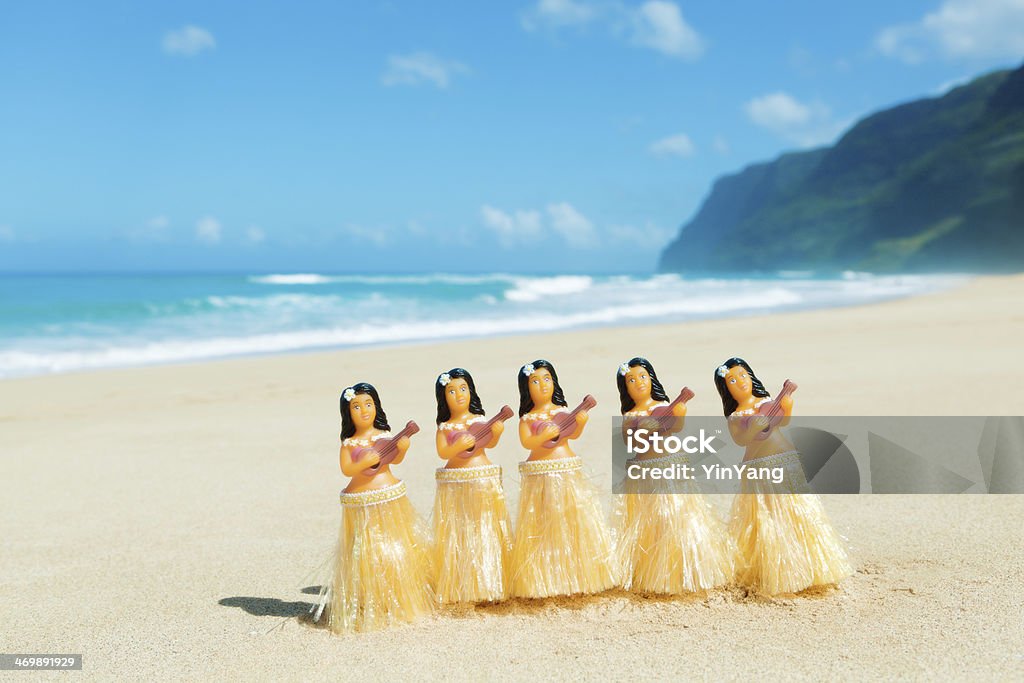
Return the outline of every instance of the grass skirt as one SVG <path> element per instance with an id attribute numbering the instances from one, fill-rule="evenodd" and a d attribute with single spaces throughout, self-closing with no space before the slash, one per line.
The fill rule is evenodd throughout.
<path id="1" fill-rule="evenodd" d="M 617 541 L 616 548 L 623 588 L 640 593 L 675 594 L 697 593 L 728 584 L 733 580 L 735 550 L 725 526 L 714 509 L 691 481 L 664 479 L 626 479 L 625 493 L 616 497 L 614 515 Z M 673 455 L 647 460 L 631 460 L 627 464 L 638 464 L 642 467 L 664 467 L 688 462 L 684 455 Z"/>
<path id="2" fill-rule="evenodd" d="M 783 467 L 785 472 L 783 484 L 762 480 L 743 480 L 741 492 L 734 499 L 730 531 L 737 544 L 737 583 L 767 595 L 794 593 L 816 586 L 835 584 L 852 573 L 843 541 L 831 525 L 820 499 L 807 485 L 797 452 L 792 451 L 745 462 L 750 467 Z"/>
<path id="3" fill-rule="evenodd" d="M 315 619 L 326 609 L 328 626 L 335 634 L 377 630 L 399 623 L 410 622 L 433 611 L 434 599 L 431 584 L 430 555 L 424 525 L 406 496 L 405 483 L 399 483 L 385 488 L 356 493 L 341 493 L 342 516 L 338 541 L 328 583 L 322 591 Z"/>
<path id="4" fill-rule="evenodd" d="M 597 593 L 613 588 L 618 582 L 609 529 L 605 523 L 597 489 L 584 475 L 580 457 L 559 459 L 521 462 L 519 467 L 522 478 L 517 527 L 512 552 L 512 596 L 530 598 Z"/>
<path id="5" fill-rule="evenodd" d="M 500 466 L 494 464 L 475 467 L 436 470 L 437 490 L 433 515 L 434 531 L 433 563 L 436 573 L 436 596 L 439 603 L 472 603 L 504 600 L 508 595 L 509 585 L 508 570 L 512 544 L 512 533 L 502 485 Z"/>

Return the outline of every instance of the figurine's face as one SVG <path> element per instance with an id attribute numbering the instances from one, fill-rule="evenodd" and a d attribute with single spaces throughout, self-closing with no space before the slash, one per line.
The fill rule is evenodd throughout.
<path id="1" fill-rule="evenodd" d="M 637 403 L 645 401 L 650 397 L 652 385 L 650 377 L 646 369 L 642 366 L 638 365 L 630 368 L 624 377 L 627 390 L 630 397 Z"/>
<path id="2" fill-rule="evenodd" d="M 445 388 L 445 396 L 448 408 L 452 415 L 461 415 L 468 411 L 471 395 L 470 389 L 465 379 L 461 378 L 457 378 L 451 380 Z"/>
<path id="3" fill-rule="evenodd" d="M 376 406 L 371 396 L 367 394 L 358 394 L 354 396 L 349 405 L 350 415 L 355 425 L 358 430 L 366 429 L 372 427 L 376 416 Z"/>
<path id="4" fill-rule="evenodd" d="M 752 382 L 749 374 L 743 366 L 738 365 L 729 369 L 725 376 L 725 382 L 732 396 L 737 402 L 741 402 L 750 397 L 752 393 Z"/>
<path id="5" fill-rule="evenodd" d="M 549 402 L 554 391 L 554 382 L 549 371 L 545 368 L 539 368 L 530 375 L 528 381 L 529 394 L 534 405 L 537 405 Z"/>

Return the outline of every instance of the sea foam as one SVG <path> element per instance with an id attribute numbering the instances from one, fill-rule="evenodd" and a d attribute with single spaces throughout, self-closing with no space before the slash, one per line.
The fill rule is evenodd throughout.
<path id="1" fill-rule="evenodd" d="M 755 279 L 687 278 L 671 274 L 642 276 L 462 274 L 337 275 L 303 273 L 251 276 L 134 276 L 130 287 L 111 276 L 70 283 L 33 275 L 37 280 L 18 283 L 21 300 L 0 296 L 0 376 L 9 376 L 197 360 L 241 355 L 503 335 L 613 325 L 686 320 L 862 303 L 928 292 L 955 284 L 964 278 L 937 276 L 876 276 L 848 273 L 832 279 L 816 279 L 788 273 L 784 277 Z M 0 278 L 0 288 L 11 281 Z"/>

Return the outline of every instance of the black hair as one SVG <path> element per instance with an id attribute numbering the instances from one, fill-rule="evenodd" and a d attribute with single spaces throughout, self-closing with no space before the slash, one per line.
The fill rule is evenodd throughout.
<path id="1" fill-rule="evenodd" d="M 363 395 L 369 395 L 374 403 L 376 412 L 373 427 L 382 431 L 391 431 L 377 391 L 373 385 L 363 382 L 359 382 L 350 387 L 354 392 L 354 396 Z M 342 420 L 341 440 L 354 436 L 356 429 L 349 408 L 350 401 L 345 399 L 343 390 L 340 400 L 340 409 Z"/>
<path id="2" fill-rule="evenodd" d="M 668 398 L 652 364 L 647 359 L 640 357 L 635 357 L 626 364 L 629 368 L 640 366 L 646 370 L 651 381 L 651 398 L 655 401 L 668 401 Z M 625 375 L 616 370 L 616 381 L 619 392 L 621 413 L 624 414 L 634 408 L 636 404 L 628 392 Z"/>
<path id="3" fill-rule="evenodd" d="M 469 412 L 476 415 L 485 415 L 480 398 L 476 390 L 474 381 L 470 373 L 462 368 L 454 368 L 445 373 L 450 380 L 461 379 L 465 380 L 470 393 Z M 440 424 L 447 421 L 452 417 L 446 398 L 446 385 L 441 383 L 440 376 L 435 381 L 435 393 L 437 404 L 437 412 L 436 423 Z"/>
<path id="4" fill-rule="evenodd" d="M 745 360 L 734 357 L 729 359 L 722 364 L 727 370 L 737 366 L 742 366 L 748 374 L 751 380 L 752 392 L 753 396 L 760 398 L 771 396 Z M 729 417 L 737 409 L 738 403 L 729 391 L 725 377 L 719 374 L 718 368 L 715 369 L 714 379 L 716 387 L 722 400 L 724 415 Z"/>
<path id="5" fill-rule="evenodd" d="M 551 402 L 556 405 L 567 407 L 567 403 L 557 377 L 554 366 L 548 360 L 538 359 L 529 364 L 536 370 L 543 368 L 549 370 L 554 386 Z M 523 368 L 520 368 L 517 374 L 517 379 L 520 397 L 519 416 L 521 417 L 533 410 L 534 405 L 529 393 L 529 376 L 523 372 Z"/>

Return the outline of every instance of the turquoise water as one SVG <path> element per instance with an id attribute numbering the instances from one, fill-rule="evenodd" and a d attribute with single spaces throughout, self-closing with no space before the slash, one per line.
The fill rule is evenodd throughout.
<path id="1" fill-rule="evenodd" d="M 913 295 L 951 286 L 964 278 L 953 276 L 876 276 L 852 273 L 826 279 L 795 273 L 760 279 L 684 278 L 676 275 L 612 276 L 487 274 L 483 275 L 337 275 L 308 273 L 257 275 L 0 275 L 0 377 L 314 349 L 506 334 L 642 322 L 674 321 L 854 304 Z"/>

